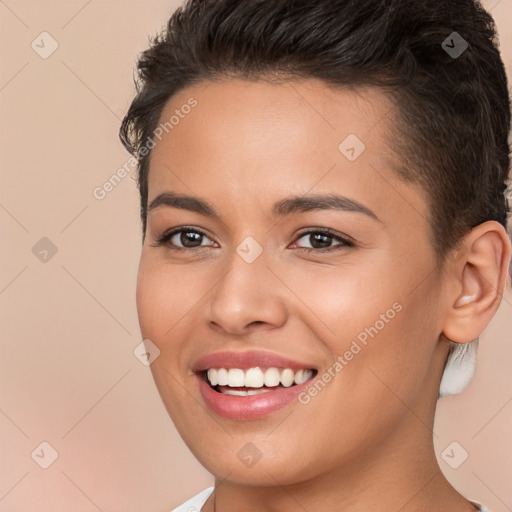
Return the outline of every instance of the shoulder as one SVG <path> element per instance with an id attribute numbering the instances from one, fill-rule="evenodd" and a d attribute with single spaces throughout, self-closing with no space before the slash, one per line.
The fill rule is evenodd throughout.
<path id="1" fill-rule="evenodd" d="M 212 493 L 214 489 L 214 486 L 208 488 L 197 494 L 182 504 L 172 510 L 171 512 L 200 512 L 201 508 Z"/>
<path id="2" fill-rule="evenodd" d="M 172 510 L 171 512 L 200 512 L 200 510 L 208 498 L 212 494 L 214 487 L 212 486 L 202 491 Z M 482 512 L 491 512 L 488 508 L 478 502 L 472 501 L 473 504 Z"/>

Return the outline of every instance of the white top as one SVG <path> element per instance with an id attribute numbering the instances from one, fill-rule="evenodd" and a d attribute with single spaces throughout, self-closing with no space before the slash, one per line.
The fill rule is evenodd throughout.
<path id="1" fill-rule="evenodd" d="M 191 498 L 176 508 L 170 512 L 199 512 L 204 504 L 212 493 L 214 489 L 213 486 L 204 490 Z M 476 502 L 472 501 L 473 504 L 482 512 L 491 512 L 488 508 Z"/>
<path id="2" fill-rule="evenodd" d="M 213 486 L 204 490 L 188 500 L 176 508 L 170 512 L 200 512 L 201 508 L 212 493 L 214 489 Z"/>

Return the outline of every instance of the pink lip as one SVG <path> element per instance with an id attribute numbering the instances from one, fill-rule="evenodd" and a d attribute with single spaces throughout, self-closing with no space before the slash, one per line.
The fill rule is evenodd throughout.
<path id="1" fill-rule="evenodd" d="M 201 372 L 211 368 L 235 368 L 246 369 L 257 366 L 262 367 L 267 367 L 290 368 L 295 370 L 304 369 L 316 369 L 309 364 L 290 359 L 286 357 L 274 354 L 270 352 L 256 351 L 243 352 L 227 351 L 225 352 L 220 352 L 204 356 L 197 360 L 191 369 L 195 372 Z"/>
<path id="2" fill-rule="evenodd" d="M 201 373 L 197 377 L 201 394 L 208 407 L 214 412 L 226 418 L 238 420 L 253 420 L 269 414 L 282 408 L 294 400 L 307 386 L 311 385 L 312 379 L 300 384 L 292 386 L 288 388 L 279 387 L 275 391 L 271 391 L 257 395 L 241 396 L 226 395 L 219 392 L 215 391 L 203 377 Z"/>
<path id="3" fill-rule="evenodd" d="M 282 408 L 294 400 L 307 386 L 311 385 L 311 379 L 301 384 L 288 387 L 279 387 L 272 391 L 257 395 L 241 396 L 228 395 L 215 391 L 204 378 L 204 371 L 211 368 L 237 368 L 246 369 L 254 367 L 269 368 L 267 367 L 290 368 L 295 370 L 304 369 L 316 369 L 311 365 L 269 352 L 259 351 L 238 352 L 232 351 L 225 351 L 204 356 L 197 360 L 192 369 L 196 374 L 200 392 L 207 406 L 214 412 L 226 418 L 240 420 L 249 420 L 256 419 L 269 414 Z"/>
<path id="4" fill-rule="evenodd" d="M 272 391 L 258 395 L 239 396 L 227 395 L 214 390 L 204 378 L 204 372 L 210 368 L 239 368 L 244 369 L 257 367 L 266 368 L 272 367 L 281 368 L 290 368 L 294 370 L 307 369 L 316 369 L 309 364 L 301 362 L 268 352 L 259 351 L 241 352 L 219 352 L 201 357 L 193 366 L 193 370 L 196 374 L 199 385 L 199 390 L 207 406 L 214 412 L 226 418 L 241 420 L 251 420 L 260 418 L 280 409 L 296 399 L 303 389 L 311 384 L 311 380 L 287 388 L 279 387 Z"/>

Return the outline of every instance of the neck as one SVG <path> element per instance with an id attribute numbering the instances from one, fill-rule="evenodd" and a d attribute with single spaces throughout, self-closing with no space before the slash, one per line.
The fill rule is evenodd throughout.
<path id="1" fill-rule="evenodd" d="M 262 471 L 268 477 L 260 486 L 236 483 L 229 479 L 216 479 L 214 502 L 203 510 L 221 512 L 233 512 L 241 510 L 249 512 L 290 512 L 300 510 L 359 512 L 374 510 L 381 512 L 429 512 L 433 510 L 449 510 L 453 512 L 474 512 L 475 508 L 452 487 L 442 474 L 435 456 L 431 430 L 411 412 L 403 429 L 397 429 L 392 437 L 379 446 L 373 446 L 342 466 L 331 468 L 309 480 L 283 486 L 279 474 L 272 474 L 272 470 Z"/>

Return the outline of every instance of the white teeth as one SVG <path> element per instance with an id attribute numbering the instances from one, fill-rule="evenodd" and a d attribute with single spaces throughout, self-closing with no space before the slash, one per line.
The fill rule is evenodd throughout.
<path id="1" fill-rule="evenodd" d="M 265 386 L 270 387 L 278 386 L 280 382 L 280 373 L 278 369 L 274 367 L 270 367 L 272 368 L 268 368 L 265 372 L 264 377 Z"/>
<path id="2" fill-rule="evenodd" d="M 215 369 L 209 369 L 207 373 L 207 375 L 208 379 L 212 386 L 216 386 L 218 382 L 217 370 Z"/>
<path id="3" fill-rule="evenodd" d="M 228 383 L 227 385 L 231 387 L 243 387 L 244 385 L 245 377 L 244 370 L 236 368 L 231 368 L 228 372 Z"/>
<path id="4" fill-rule="evenodd" d="M 259 367 L 255 367 L 257 368 L 252 368 L 248 369 L 245 373 L 244 386 L 254 388 L 261 388 L 264 384 L 264 375 L 262 371 Z"/>
<path id="5" fill-rule="evenodd" d="M 296 384 L 301 384 L 305 382 L 310 379 L 313 375 L 313 371 L 308 369 L 309 370 L 299 370 L 295 375 L 295 379 L 294 379 Z"/>
<path id="6" fill-rule="evenodd" d="M 224 394 L 226 394 L 234 396 L 247 396 L 247 391 L 239 390 L 229 390 L 229 389 L 224 391 Z"/>
<path id="7" fill-rule="evenodd" d="M 228 372 L 226 369 L 222 368 L 217 370 L 216 369 L 217 375 L 217 384 L 221 386 L 229 385 L 228 384 Z"/>
<path id="8" fill-rule="evenodd" d="M 251 389 L 246 391 L 247 395 L 255 395 L 269 392 L 272 390 L 266 389 Z"/>
<path id="9" fill-rule="evenodd" d="M 294 379 L 295 375 L 293 370 L 292 370 L 288 368 L 286 369 L 282 370 L 280 379 L 281 383 L 284 387 L 289 387 L 294 383 Z"/>
<path id="10" fill-rule="evenodd" d="M 304 373 L 304 370 L 299 370 L 299 371 L 295 373 L 294 380 L 294 381 L 296 384 L 300 384 L 304 381 L 302 381 Z"/>
<path id="11" fill-rule="evenodd" d="M 266 393 L 272 391 L 268 389 L 261 389 L 239 390 L 234 390 L 228 389 L 223 391 L 223 394 L 231 395 L 236 396 L 245 396 L 261 394 Z"/>
<path id="12" fill-rule="evenodd" d="M 260 367 L 254 367 L 246 370 L 235 368 L 210 368 L 207 372 L 207 378 L 212 386 L 246 387 L 249 388 L 275 387 L 281 385 L 288 388 L 294 384 L 301 384 L 310 379 L 313 375 L 313 370 L 307 369 L 294 370 L 289 368 L 281 369 L 274 367 L 267 368 L 264 372 Z M 257 394 L 252 390 L 247 391 L 236 391 L 237 396 L 245 396 L 247 393 L 252 394 Z M 235 394 L 234 390 L 230 390 L 229 394 Z M 263 392 L 269 390 L 257 390 Z"/>

